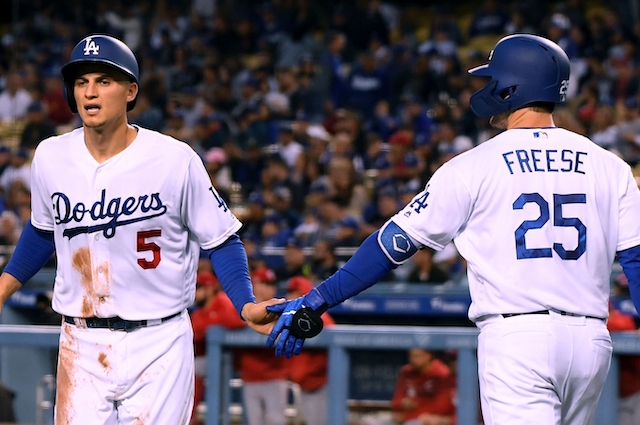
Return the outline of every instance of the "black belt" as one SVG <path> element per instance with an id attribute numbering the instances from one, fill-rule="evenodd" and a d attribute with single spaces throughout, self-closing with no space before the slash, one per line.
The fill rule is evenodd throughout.
<path id="1" fill-rule="evenodd" d="M 542 314 L 550 314 L 550 310 L 541 310 L 539 311 L 530 312 L 522 313 L 518 313 L 502 314 L 503 317 L 506 318 L 523 315 Z M 585 316 L 567 312 L 563 311 L 557 311 L 555 310 L 553 311 L 563 316 L 585 317 L 591 319 L 592 319 L 605 320 L 603 319 L 598 317 L 592 316 Z"/>
<path id="2" fill-rule="evenodd" d="M 135 321 L 125 320 L 119 317 L 101 318 L 96 317 L 82 318 L 76 318 L 67 316 L 63 316 L 64 322 L 81 327 L 92 328 L 107 328 L 114 331 L 122 331 L 129 332 L 142 327 L 157 325 L 173 318 L 181 314 L 180 312 L 168 316 L 161 319 L 151 320 L 139 320 Z"/>

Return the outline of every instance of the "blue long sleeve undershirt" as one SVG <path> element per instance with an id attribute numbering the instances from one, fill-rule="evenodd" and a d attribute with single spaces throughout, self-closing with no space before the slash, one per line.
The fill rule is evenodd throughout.
<path id="1" fill-rule="evenodd" d="M 223 244 L 215 248 L 205 251 L 210 259 L 215 273 L 218 278 L 223 289 L 229 297 L 240 315 L 244 304 L 251 302 L 256 302 L 250 278 L 246 253 L 244 246 L 238 235 L 234 234 Z"/>
<path id="2" fill-rule="evenodd" d="M 637 311 L 640 312 L 640 246 L 636 246 L 619 252 L 617 254 L 624 273 L 628 280 L 630 293 L 633 303 Z"/>
<path id="3" fill-rule="evenodd" d="M 4 271 L 14 277 L 23 285 L 33 277 L 51 258 L 55 250 L 54 238 L 53 232 L 40 230 L 34 227 L 29 219 L 22 232 L 21 236 L 9 261 Z"/>
<path id="4" fill-rule="evenodd" d="M 390 261 L 381 248 L 377 240 L 379 231 L 376 231 L 365 240 L 356 251 L 346 264 L 316 288 L 322 295 L 330 308 L 370 287 L 385 277 L 391 271 L 398 266 Z"/>

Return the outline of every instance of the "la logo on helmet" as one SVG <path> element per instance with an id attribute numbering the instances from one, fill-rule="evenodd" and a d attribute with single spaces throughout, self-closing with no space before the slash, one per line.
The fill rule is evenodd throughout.
<path id="1" fill-rule="evenodd" d="M 84 54 L 85 56 L 90 54 L 97 55 L 99 54 L 99 45 L 98 45 L 93 41 L 91 37 L 90 37 L 85 40 Z"/>

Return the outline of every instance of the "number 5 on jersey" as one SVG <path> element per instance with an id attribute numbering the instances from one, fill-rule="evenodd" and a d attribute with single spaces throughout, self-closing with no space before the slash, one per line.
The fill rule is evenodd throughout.
<path id="1" fill-rule="evenodd" d="M 138 258 L 137 262 L 140 267 L 144 269 L 155 269 L 159 264 L 161 260 L 161 251 L 159 245 L 152 241 L 148 241 L 147 238 L 161 237 L 161 229 L 152 229 L 154 230 L 141 231 L 137 232 L 137 252 L 151 251 L 152 255 L 152 259 L 150 260 L 143 258 Z"/>

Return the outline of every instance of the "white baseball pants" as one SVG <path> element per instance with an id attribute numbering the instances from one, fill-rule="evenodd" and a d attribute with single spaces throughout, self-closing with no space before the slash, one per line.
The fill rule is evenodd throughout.
<path id="1" fill-rule="evenodd" d="M 477 323 L 480 330 L 478 345 L 479 379 L 483 417 L 486 425 L 587 425 L 593 414 L 610 366 L 612 351 L 611 339 L 604 320 L 562 315 L 551 311 L 550 314 L 534 314 L 511 317 L 492 316 Z"/>
<path id="2" fill-rule="evenodd" d="M 155 326 L 145 327 L 129 332 L 92 328 L 82 328 L 66 323 L 62 324 L 57 376 L 57 388 L 54 424 L 59 425 L 81 425 L 188 424 L 192 410 L 194 385 L 193 331 L 188 315 L 185 310 L 181 315 Z"/>

